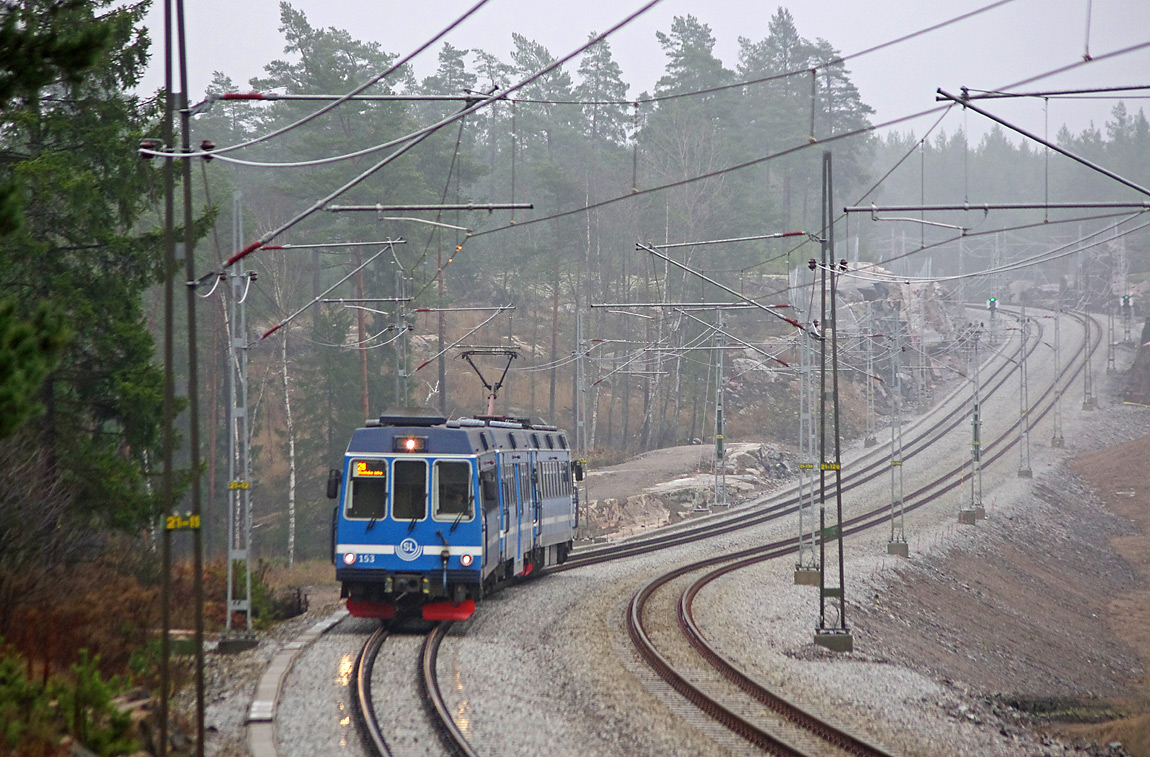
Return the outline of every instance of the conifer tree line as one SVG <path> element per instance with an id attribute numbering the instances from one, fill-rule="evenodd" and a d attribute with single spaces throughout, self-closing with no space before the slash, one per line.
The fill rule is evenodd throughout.
<path id="1" fill-rule="evenodd" d="M 330 508 L 322 493 L 327 468 L 337 465 L 351 430 L 388 406 L 421 405 L 452 415 L 482 412 L 484 391 L 455 353 L 415 369 L 489 316 L 485 313 L 415 314 L 414 309 L 514 305 L 463 344 L 514 345 L 519 352 L 497 410 L 571 428 L 577 398 L 587 407 L 587 442 L 599 460 L 707 437 L 713 380 L 706 351 L 638 353 L 643 344 L 683 348 L 711 343 L 704 326 L 669 310 L 626 316 L 591 304 L 730 300 L 731 296 L 635 248 L 635 242 L 662 244 L 799 231 L 819 236 L 822 150 L 833 149 L 837 204 L 920 201 L 1129 198 L 1130 193 L 1059 160 L 996 129 L 972 144 L 951 119 L 931 134 L 867 132 L 873 117 L 831 41 L 803 36 L 785 7 L 764 28 L 739 39 L 737 60 L 721 61 L 705 18 L 684 15 L 658 34 L 665 70 L 650 92 L 633 92 L 607 41 L 497 102 L 450 125 L 334 201 L 342 206 L 530 202 L 533 211 L 316 213 L 274 243 L 378 242 L 360 247 L 259 252 L 246 262 L 260 274 L 246 305 L 251 330 L 249 403 L 254 427 L 257 547 L 293 557 L 324 555 Z M 28 417 L 2 444 L 28 457 L 69 516 L 130 529 L 154 519 L 161 389 L 154 342 L 158 321 L 158 162 L 140 161 L 133 149 L 141 136 L 158 136 L 158 102 L 130 94 L 148 52 L 138 4 L 115 10 L 101 2 L 47 3 L 25 2 L 21 13 L 75 13 L 69 29 L 103 29 L 96 56 L 81 75 L 45 59 L 50 78 L 0 83 L 8 218 L 24 217 L 0 249 L 0 271 L 13 304 L 0 309 L 0 336 L 7 320 L 44 343 L 19 378 L 8 378 L 0 343 L 0 402 L 18 402 Z M 249 164 L 196 161 L 197 270 L 207 270 L 232 254 L 232 196 L 241 198 L 244 243 L 275 229 L 382 158 L 386 150 L 336 162 L 290 167 L 396 140 L 467 106 L 467 101 L 355 101 L 233 155 Z M 397 44 L 356 39 L 354 31 L 316 28 L 290 3 L 280 4 L 284 54 L 248 83 L 217 71 L 206 94 L 248 91 L 335 95 L 350 91 L 398 60 Z M 514 32 L 509 58 L 444 43 L 433 74 L 421 78 L 405 66 L 364 94 L 478 97 L 520 81 L 554 62 L 556 52 Z M 203 301 L 199 332 L 209 547 L 223 548 L 229 319 L 236 316 L 222 289 Z M 766 304 L 790 304 L 786 273 L 818 252 L 791 239 L 676 248 L 674 259 Z M 284 128 L 319 107 L 314 102 L 217 102 L 192 120 L 192 142 L 228 146 Z M 1119 104 L 1102 128 L 1056 134 L 1057 142 L 1145 183 L 1150 175 L 1147 119 Z M 380 250 L 385 238 L 405 240 L 330 295 L 335 298 L 408 298 L 408 339 L 399 339 L 393 302 L 358 308 L 318 303 L 265 340 L 259 338 Z M 888 228 L 851 221 L 852 254 L 877 261 L 894 248 Z M 727 326 L 754 343 L 783 339 L 789 330 L 778 320 L 741 312 Z M 746 408 L 758 433 L 785 432 L 786 407 Z M 587 380 L 578 398 L 573 354 L 585 352 Z M 869 195 L 865 192 L 907 153 L 916 153 Z M 582 314 L 585 343 L 575 344 L 575 314 Z M 405 215 L 449 226 L 388 219 Z"/>

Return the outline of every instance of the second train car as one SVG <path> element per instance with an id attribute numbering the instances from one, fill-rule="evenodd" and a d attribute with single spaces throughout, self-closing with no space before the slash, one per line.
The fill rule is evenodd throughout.
<path id="1" fill-rule="evenodd" d="M 340 470 L 332 470 L 327 495 L 338 500 L 333 516 L 332 546 L 336 575 L 352 616 L 390 618 L 399 613 L 420 612 L 426 620 L 460 620 L 471 616 L 478 600 L 513 579 L 564 561 L 571 549 L 579 517 L 575 477 L 583 478 L 563 432 L 552 426 L 534 424 L 522 419 L 484 416 L 450 420 L 434 414 L 388 413 L 354 431 Z"/>

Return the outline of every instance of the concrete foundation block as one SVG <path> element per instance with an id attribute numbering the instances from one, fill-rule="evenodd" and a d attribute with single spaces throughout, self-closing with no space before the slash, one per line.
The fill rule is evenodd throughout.
<path id="1" fill-rule="evenodd" d="M 821 572 L 819 569 L 802 568 L 804 569 L 796 569 L 794 575 L 794 585 L 816 586 L 820 586 Z"/>
<path id="2" fill-rule="evenodd" d="M 975 525 L 977 518 L 975 509 L 967 509 L 966 508 L 959 510 L 957 523 L 967 525 Z"/>
<path id="3" fill-rule="evenodd" d="M 903 541 L 890 541 L 887 546 L 887 553 L 905 558 L 909 558 L 909 546 L 907 542 Z"/>
<path id="4" fill-rule="evenodd" d="M 815 632 L 814 639 L 815 644 L 836 652 L 853 652 L 853 639 L 850 631 L 828 630 L 821 630 Z"/>
<path id="5" fill-rule="evenodd" d="M 258 640 L 253 637 L 232 637 L 230 638 L 221 638 L 218 643 L 217 648 L 218 653 L 223 654 L 235 654 L 253 649 L 258 646 Z"/>

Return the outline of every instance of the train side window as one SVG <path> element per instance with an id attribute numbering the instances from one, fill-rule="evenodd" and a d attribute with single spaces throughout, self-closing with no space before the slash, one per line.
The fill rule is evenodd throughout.
<path id="1" fill-rule="evenodd" d="M 481 474 L 480 481 L 483 510 L 486 512 L 498 507 L 499 502 L 498 485 L 493 471 L 488 470 Z"/>
<path id="2" fill-rule="evenodd" d="M 352 479 L 351 491 L 346 503 L 345 516 L 349 519 L 378 519 L 386 516 L 387 496 L 387 463 L 383 460 L 353 460 L 349 469 Z"/>
<path id="3" fill-rule="evenodd" d="M 468 519 L 472 518 L 471 475 L 471 466 L 465 461 L 436 461 L 433 470 L 433 490 L 435 498 L 434 516 L 436 520 L 445 520 L 450 521 Z"/>
<path id="4" fill-rule="evenodd" d="M 394 471 L 392 515 L 395 520 L 421 520 L 427 516 L 427 466 L 424 460 L 397 460 L 394 464 Z"/>

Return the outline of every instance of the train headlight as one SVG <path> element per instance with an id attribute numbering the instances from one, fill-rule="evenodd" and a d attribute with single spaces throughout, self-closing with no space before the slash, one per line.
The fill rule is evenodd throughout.
<path id="1" fill-rule="evenodd" d="M 469 554 L 463 554 L 460 559 L 461 565 L 464 567 L 470 567 L 473 561 L 473 556 Z"/>
<path id="2" fill-rule="evenodd" d="M 356 562 L 356 554 L 353 552 L 347 552 L 343 557 L 343 562 L 348 566 L 354 565 Z"/>

